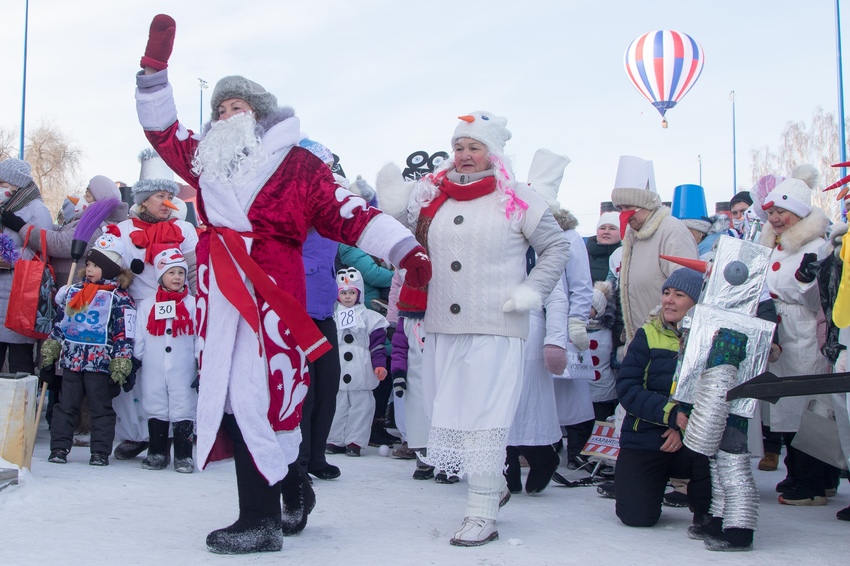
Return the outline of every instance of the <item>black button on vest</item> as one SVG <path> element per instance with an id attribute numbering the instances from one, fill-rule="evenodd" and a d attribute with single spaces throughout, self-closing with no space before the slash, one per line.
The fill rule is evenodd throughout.
<path id="1" fill-rule="evenodd" d="M 350 352 L 345 352 L 343 356 L 344 360 L 347 361 L 351 361 L 353 358 L 353 354 Z"/>
<path id="2" fill-rule="evenodd" d="M 166 329 L 166 334 L 171 335 L 172 333 L 172 329 L 168 328 L 170 329 Z"/>
<path id="3" fill-rule="evenodd" d="M 462 266 L 460 262 L 458 261 L 453 261 L 451 264 L 451 269 L 456 272 L 460 271 Z"/>
<path id="4" fill-rule="evenodd" d="M 351 382 L 352 378 L 351 378 L 350 374 L 345 374 L 343 377 L 343 381 L 347 384 Z"/>
<path id="5" fill-rule="evenodd" d="M 350 334 L 346 334 L 344 337 L 344 342 L 348 344 L 349 344 L 353 343 L 354 339 L 352 335 Z"/>
<path id="6" fill-rule="evenodd" d="M 166 353 L 170 353 L 172 349 L 170 346 L 167 346 L 165 349 L 165 351 Z"/>
<path id="7" fill-rule="evenodd" d="M 464 219 L 465 218 L 461 215 L 459 215 L 454 218 L 454 223 L 457 225 L 463 223 Z"/>
<path id="8" fill-rule="evenodd" d="M 461 309 L 460 305 L 456 304 L 452 304 L 450 307 L 450 312 L 454 314 L 458 314 L 459 313 Z"/>

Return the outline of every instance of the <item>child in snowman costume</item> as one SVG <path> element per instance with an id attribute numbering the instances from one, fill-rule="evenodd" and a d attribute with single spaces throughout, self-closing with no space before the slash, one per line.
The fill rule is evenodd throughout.
<path id="1" fill-rule="evenodd" d="M 196 391 L 192 388 L 197 376 L 197 347 L 195 317 L 196 305 L 195 298 L 189 294 L 186 282 L 188 263 L 179 248 L 163 245 L 152 258 L 158 285 L 156 293 L 142 300 L 139 305 L 137 333 L 134 355 L 136 364 L 141 364 L 139 377 L 144 383 L 142 401 L 144 411 L 149 416 L 148 425 L 150 440 L 147 457 L 142 462 L 143 469 L 160 470 L 168 466 L 170 459 L 168 441 L 169 423 L 173 427 L 174 449 L 174 468 L 176 472 L 189 473 L 194 472 L 193 437 L 197 400 Z"/>
<path id="2" fill-rule="evenodd" d="M 335 415 L 328 438 L 327 453 L 344 453 L 350 456 L 360 456 L 361 447 L 368 445 L 375 408 L 375 401 L 372 392 L 387 375 L 385 345 L 387 334 L 388 321 L 377 312 L 369 310 L 363 305 L 364 287 L 360 272 L 354 268 L 348 267 L 337 272 L 338 301 L 335 305 L 335 316 L 338 335 L 341 375 Z"/>

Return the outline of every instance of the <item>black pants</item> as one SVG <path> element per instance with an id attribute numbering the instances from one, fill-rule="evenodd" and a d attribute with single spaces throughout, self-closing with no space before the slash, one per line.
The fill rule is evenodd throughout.
<path id="1" fill-rule="evenodd" d="M 592 419 L 587 421 L 573 425 L 565 426 L 567 439 L 567 451 L 568 455 L 573 456 L 580 454 L 590 437 L 592 433 L 595 421 Z"/>
<path id="2" fill-rule="evenodd" d="M 239 520 L 246 526 L 250 526 L 272 518 L 280 522 L 281 512 L 281 482 L 270 485 L 257 469 L 234 415 L 225 413 L 222 419 L 222 426 L 232 441 L 239 499 Z"/>
<path id="3" fill-rule="evenodd" d="M 618 400 L 616 400 L 597 402 L 593 402 L 594 416 L 596 421 L 606 421 L 610 416 L 614 415 L 618 404 Z"/>
<path id="4" fill-rule="evenodd" d="M 707 514 L 711 503 L 711 484 L 709 462 L 707 457 L 684 447 L 677 452 L 645 451 L 621 448 L 617 460 L 615 482 L 616 504 L 616 514 L 625 525 L 639 527 L 651 527 L 660 519 L 663 498 L 668 481 L 672 477 L 690 479 L 687 495 L 690 509 L 694 513 Z"/>
<path id="5" fill-rule="evenodd" d="M 50 430 L 51 436 L 50 450 L 64 449 L 69 451 L 72 447 L 74 431 L 79 420 L 81 404 L 84 396 L 87 396 L 92 425 L 90 451 L 111 454 L 115 434 L 116 414 L 112 406 L 112 401 L 120 391 L 120 387 L 108 374 L 92 372 L 75 372 L 65 369 L 58 403 L 54 408 Z"/>
<path id="6" fill-rule="evenodd" d="M 310 374 L 310 384 L 302 408 L 302 419 L 300 425 L 302 437 L 298 461 L 304 470 L 319 470 L 327 466 L 325 451 L 327 440 L 335 414 L 336 398 L 339 389 L 340 371 L 337 331 L 334 318 L 321 320 L 313 319 L 320 330 L 332 345 L 332 349 L 315 361 L 307 364 Z"/>
<path id="7" fill-rule="evenodd" d="M 769 426 L 762 424 L 763 448 L 765 453 L 769 453 L 780 454 L 782 446 L 784 442 L 783 433 L 773 432 L 771 431 Z"/>
<path id="8" fill-rule="evenodd" d="M 810 491 L 816 495 L 824 495 L 824 490 L 837 487 L 840 476 L 840 470 L 792 446 L 791 444 L 796 433 L 777 433 L 781 435 L 786 445 L 787 456 L 784 460 L 787 472 L 787 477 L 791 478 L 805 491 Z"/>
<path id="9" fill-rule="evenodd" d="M 11 373 L 23 372 L 29 374 L 34 374 L 34 344 L 19 344 L 0 342 L 0 366 L 2 366 L 8 352 L 8 372 Z"/>

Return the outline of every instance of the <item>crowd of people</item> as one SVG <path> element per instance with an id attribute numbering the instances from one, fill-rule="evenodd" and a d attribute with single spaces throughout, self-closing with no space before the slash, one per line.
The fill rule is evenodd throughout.
<path id="1" fill-rule="evenodd" d="M 593 464 L 582 452 L 597 420 L 617 423 L 620 456 L 599 493 L 616 500 L 615 515 L 627 526 L 650 527 L 658 521 L 663 504 L 688 505 L 695 516 L 688 534 L 712 550 L 750 550 L 756 525 L 720 505 L 722 458 L 691 449 L 685 437 L 693 408 L 670 397 L 693 309 L 701 300 L 707 270 L 685 268 L 673 261 L 710 261 L 722 237 L 753 240 L 773 250 L 757 315 L 777 324 L 772 344 L 762 360 L 776 376 L 819 375 L 846 368 L 847 331 L 831 321 L 840 293 L 842 229 L 810 203 L 818 172 L 811 166 L 763 178 L 713 216 L 662 204 L 651 161 L 623 155 L 592 237 L 579 236 L 576 218 L 559 203 L 558 193 L 569 157 L 539 149 L 525 181 L 517 177 L 504 150 L 512 136 L 506 118 L 484 110 L 462 115 L 450 139 L 452 156 L 414 181 L 390 164 L 378 174 L 377 191 L 361 178 L 351 182 L 335 172 L 331 150 L 303 135 L 298 116 L 257 83 L 240 76 L 224 77 L 212 90 L 210 122 L 196 134 L 178 122 L 167 68 L 175 32 L 174 20 L 161 14 L 153 22 L 137 81 L 137 112 L 151 149 L 142 153 L 143 173 L 124 205 L 117 184 L 98 174 L 75 206 L 71 197 L 55 225 L 25 161 L 0 161 L 0 204 L 3 235 L 26 259 L 45 242 L 57 276 L 57 311 L 51 333 L 43 343 L 0 327 L 0 352 L 11 372 L 37 373 L 49 387 L 50 463 L 63 464 L 73 457 L 74 433 L 86 413 L 91 422 L 90 465 L 107 466 L 110 458 L 133 459 L 146 450 L 142 468 L 188 473 L 228 457 L 235 461 L 239 519 L 207 536 L 207 547 L 215 553 L 236 554 L 280 550 L 284 536 L 302 531 L 316 502 L 312 479 L 335 480 L 343 475 L 333 456 L 361 457 L 367 445 L 391 447 L 393 457 L 411 460 L 414 479 L 451 483 L 468 479 L 467 509 L 450 544 L 475 547 L 497 539 L 498 510 L 523 489 L 533 495 L 560 480 L 559 467 L 589 471 Z M 810 399 L 796 396 L 762 408 L 756 428 L 764 432 L 762 469 L 775 469 L 783 446 L 788 477 L 777 485 L 783 505 L 823 505 L 838 487 L 839 469 L 793 443 Z M 748 460 L 745 420 L 730 414 L 720 449 Z M 197 190 L 198 227 L 181 217 L 175 174 Z M 0 266 L 0 317 L 6 317 L 15 265 L 2 259 Z M 710 362 L 738 367 L 744 351 L 717 343 Z M 88 226 L 80 274 L 68 262 L 79 225 Z M 677 186 L 677 194 L 700 193 L 701 186 Z M 850 520 L 850 508 L 838 511 L 838 519 Z M 834 348 L 822 350 L 830 334 Z"/>

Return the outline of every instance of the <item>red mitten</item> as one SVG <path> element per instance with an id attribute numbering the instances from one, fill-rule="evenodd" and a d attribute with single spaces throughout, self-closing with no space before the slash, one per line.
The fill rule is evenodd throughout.
<path id="1" fill-rule="evenodd" d="M 173 18 L 164 14 L 159 14 L 154 17 L 150 27 L 148 43 L 147 44 L 144 55 L 141 59 L 141 68 L 150 67 L 159 71 L 166 69 L 168 60 L 172 52 L 175 33 L 175 22 Z"/>
<path id="2" fill-rule="evenodd" d="M 406 270 L 405 283 L 411 287 L 420 288 L 425 286 L 431 278 L 432 274 L 432 268 L 430 260 L 425 249 L 421 246 L 417 246 L 406 255 L 400 262 L 399 267 Z"/>

